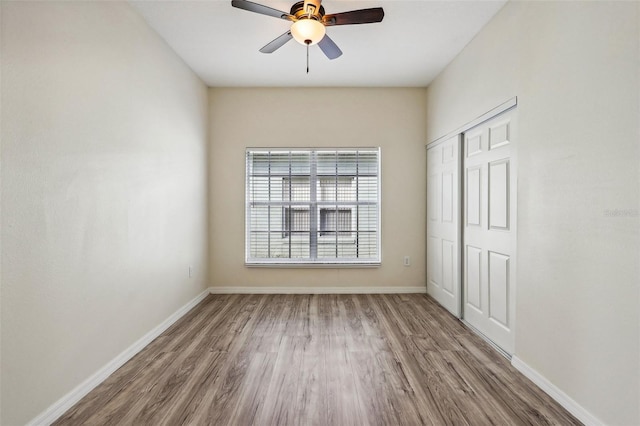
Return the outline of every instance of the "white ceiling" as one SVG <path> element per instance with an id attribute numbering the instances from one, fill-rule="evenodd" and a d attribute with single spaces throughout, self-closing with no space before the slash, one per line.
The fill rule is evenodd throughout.
<path id="1" fill-rule="evenodd" d="M 272 54 L 263 54 L 257 50 L 289 29 L 290 25 L 287 21 L 234 8 L 230 0 L 178 1 L 130 1 L 149 24 L 209 86 L 224 87 L 424 87 L 445 67 L 498 11 L 507 0 L 490 1 L 366 0 L 323 0 L 323 5 L 327 14 L 380 6 L 384 8 L 385 16 L 381 23 L 327 27 L 327 32 L 343 52 L 342 57 L 329 61 L 316 45 L 310 48 L 310 73 L 306 74 L 306 47 L 292 40 Z M 287 12 L 296 0 L 251 0 Z"/>

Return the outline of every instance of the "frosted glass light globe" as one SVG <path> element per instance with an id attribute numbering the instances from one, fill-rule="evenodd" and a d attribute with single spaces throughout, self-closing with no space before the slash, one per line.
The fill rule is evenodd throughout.
<path id="1" fill-rule="evenodd" d="M 291 33 L 295 40 L 304 45 L 308 44 L 311 45 L 317 44 L 324 36 L 326 32 L 325 26 L 321 23 L 313 19 L 302 19 L 295 22 L 291 27 Z M 310 40 L 310 44 L 306 42 Z"/>

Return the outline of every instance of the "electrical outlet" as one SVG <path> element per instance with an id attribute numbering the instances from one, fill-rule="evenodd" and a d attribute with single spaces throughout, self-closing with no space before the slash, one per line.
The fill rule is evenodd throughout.
<path id="1" fill-rule="evenodd" d="M 404 266 L 410 266 L 410 257 L 408 256 L 404 256 L 403 262 Z"/>
<path id="2" fill-rule="evenodd" d="M 188 272 L 189 276 L 190 279 L 192 276 L 193 270 L 192 266 L 189 266 Z"/>

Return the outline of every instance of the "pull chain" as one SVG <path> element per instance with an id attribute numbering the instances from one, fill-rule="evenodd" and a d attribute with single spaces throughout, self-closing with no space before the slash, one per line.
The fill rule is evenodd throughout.
<path id="1" fill-rule="evenodd" d="M 307 65 L 306 72 L 308 75 L 309 71 L 309 47 L 312 41 L 308 39 L 306 41 L 305 39 L 306 49 L 306 56 Z M 312 19 L 313 15 L 314 12 L 315 14 L 315 5 L 311 4 L 307 4 L 308 10 L 308 19 Z"/>

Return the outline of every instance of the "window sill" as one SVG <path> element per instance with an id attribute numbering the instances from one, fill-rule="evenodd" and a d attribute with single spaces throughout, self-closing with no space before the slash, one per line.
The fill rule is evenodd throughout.
<path id="1" fill-rule="evenodd" d="M 302 269 L 339 269 L 346 268 L 344 269 L 362 268 L 366 269 L 371 268 L 377 268 L 381 266 L 381 262 L 343 263 L 328 263 L 290 262 L 245 262 L 245 266 L 249 268 L 287 268 Z"/>

